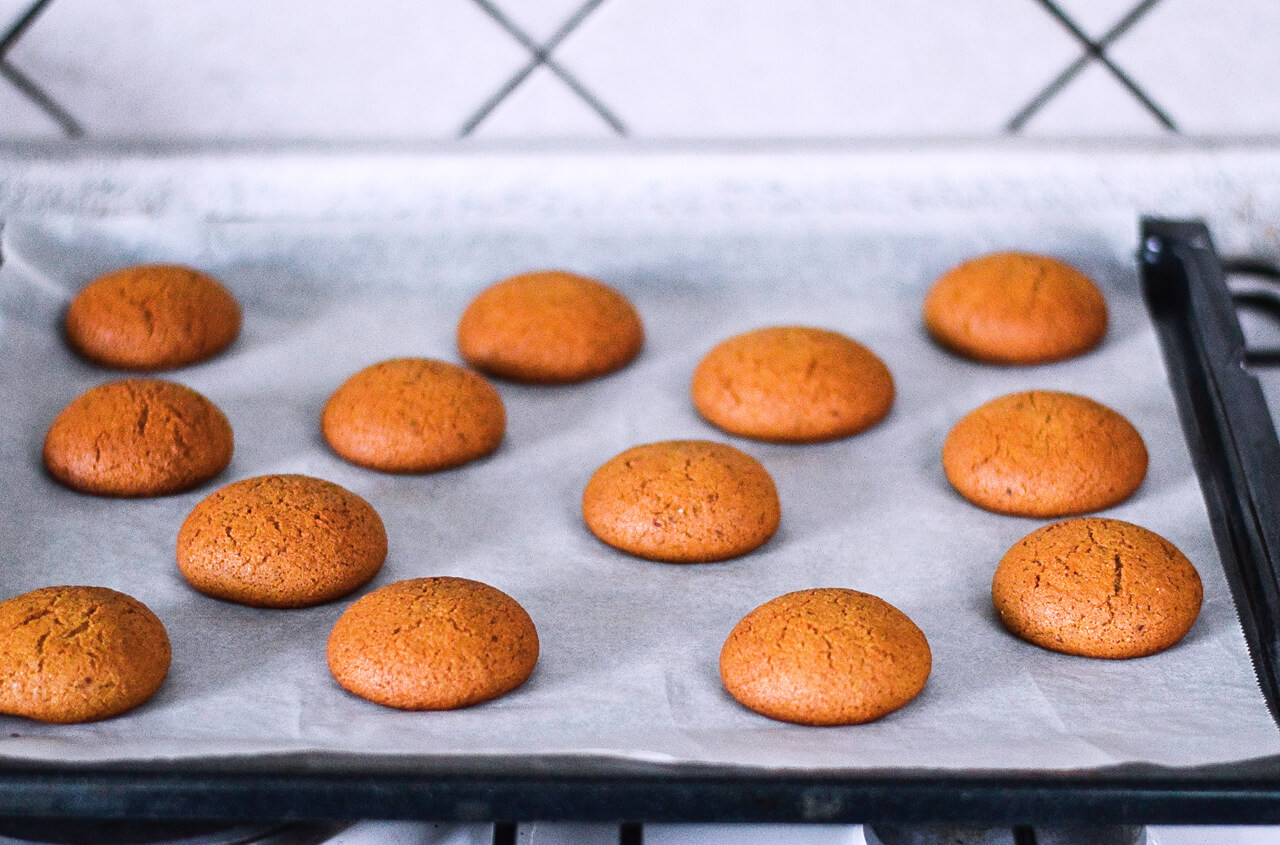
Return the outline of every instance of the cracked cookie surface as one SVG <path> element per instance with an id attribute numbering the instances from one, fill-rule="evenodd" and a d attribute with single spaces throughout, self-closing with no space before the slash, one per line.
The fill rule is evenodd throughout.
<path id="1" fill-rule="evenodd" d="M 1192 627 L 1199 613 L 1203 596 L 1201 580 L 1194 566 L 1172 543 L 1148 529 L 1118 520 L 1091 517 L 1067 520 L 1037 529 L 1013 546 L 1002 558 L 993 578 L 991 599 L 1003 625 L 1014 635 L 1047 649 L 1087 657 L 1122 659 L 1156 654 L 1178 643 Z"/>
<path id="2" fill-rule="evenodd" d="M 387 535 L 381 518 L 366 500 L 334 483 L 304 475 L 268 475 L 246 479 L 221 488 L 199 503 L 183 522 L 177 537 L 176 556 L 180 572 L 195 589 L 212 597 L 256 607 L 293 608 L 313 606 L 347 595 L 372 579 L 383 565 L 387 552 Z"/>
<path id="3" fill-rule="evenodd" d="M 453 468 L 489 454 L 498 448 L 505 431 L 505 409 L 497 390 L 479 374 L 446 362 L 420 358 L 402 358 L 379 362 L 352 375 L 329 397 L 320 419 L 325 439 L 340 456 L 357 465 L 388 473 L 425 473 Z"/>
<path id="4" fill-rule="evenodd" d="M 369 593 L 351 605 L 337 621 L 328 640 L 327 657 L 332 676 L 348 691 L 383 706 L 414 710 L 440 710 L 467 707 L 499 697 L 521 686 L 533 672 L 540 649 L 533 621 L 518 601 L 492 586 L 460 577 L 433 577 L 396 582 Z"/>
<path id="5" fill-rule="evenodd" d="M 643 558 L 674 563 L 712 562 L 737 557 L 760 547 L 774 535 L 780 520 L 780 506 L 774 482 L 762 465 L 749 455 L 730 446 L 708 441 L 663 441 L 634 447 L 610 459 L 593 474 L 583 492 L 582 513 L 587 526 L 600 540 L 617 549 Z"/>
<path id="6" fill-rule="evenodd" d="M 938 343 L 952 352 L 985 363 L 1013 365 L 1046 363 L 1078 356 L 1096 347 L 1105 336 L 1108 320 L 1106 300 L 1094 282 L 1071 266 L 1050 257 L 1022 252 L 999 252 L 966 261 L 941 276 L 930 289 L 922 306 L 925 328 Z"/>
<path id="7" fill-rule="evenodd" d="M 645 337 L 638 311 L 620 292 L 596 280 L 564 271 L 542 271 L 510 277 L 482 291 L 464 310 L 457 331 L 458 348 L 465 361 L 480 372 L 508 380 L 537 384 L 556 384 L 583 381 L 614 372 L 632 361 L 640 352 Z"/>
<path id="8" fill-rule="evenodd" d="M 720 674 L 726 690 L 745 707 L 776 720 L 816 726 L 860 724 L 878 719 L 910 702 L 923 690 L 931 670 L 931 652 L 924 634 L 904 613 L 876 596 L 845 588 L 818 588 L 789 593 L 765 603 L 748 614 L 732 629 L 720 653 Z"/>
<path id="9" fill-rule="evenodd" d="M 1138 489 L 1146 475 L 1148 454 L 1140 434 L 1123 415 L 1084 396 L 1054 391 L 1029 391 L 1006 395 L 985 403 L 959 420 L 945 438 L 941 462 L 949 482 L 971 503 L 996 513 L 1030 517 L 1061 517 L 1097 511 L 1122 503 Z"/>
<path id="10" fill-rule="evenodd" d="M 89 361 L 110 367 L 135 370 L 166 370 L 206 360 L 228 347 L 241 332 L 241 309 L 233 296 L 218 280 L 197 270 L 180 265 L 156 264 L 126 268 L 98 277 L 73 297 L 64 318 L 64 335 L 72 350 Z"/>
<path id="11" fill-rule="evenodd" d="M 889 412 L 894 396 L 894 381 L 885 363 L 868 348 L 835 331 L 800 326 L 765 327 L 729 338 L 714 347 L 696 366 L 691 383 L 691 395 L 697 411 L 710 422 L 730 434 L 771 442 L 796 443 L 821 442 L 851 436 L 879 422 Z"/>
<path id="12" fill-rule="evenodd" d="M 43 463 L 55 479 L 78 492 L 107 496 L 138 497 L 167 495 L 189 490 L 217 476 L 230 462 L 234 448 L 233 433 L 226 416 L 209 399 L 177 382 L 140 378 L 112 382 L 94 387 L 69 403 L 50 424 L 43 446 Z"/>
<path id="13" fill-rule="evenodd" d="M 59 586 L 43 588 L 0 602 L 0 712 L 52 723 L 80 723 L 110 718 L 132 709 L 149 699 L 160 687 L 170 667 L 171 645 L 163 624 L 149 608 L 135 598 L 107 588 L 86 586 Z"/>

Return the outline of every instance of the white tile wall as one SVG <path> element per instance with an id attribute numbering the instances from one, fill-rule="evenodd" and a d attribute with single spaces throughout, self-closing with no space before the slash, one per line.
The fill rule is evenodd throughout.
<path id="1" fill-rule="evenodd" d="M 1280 134 L 1280 0 L 1237 0 L 1225 3 L 1218 0 L 1164 0 L 1147 18 L 1113 48 L 1114 59 L 1134 75 L 1187 134 L 1238 136 Z"/>
<path id="2" fill-rule="evenodd" d="M 973 138 L 1015 133 L 1047 137 L 1173 137 L 1151 108 L 1163 112 L 1183 135 L 1280 138 L 1280 0 L 896 0 L 776 0 L 746 3 L 741 0 L 401 0 L 221 0 L 0 0 L 0 140 L 44 139 L 82 132 L 88 138 L 205 140 L 248 139 L 328 141 L 479 138 L 675 138 L 696 139 L 912 137 Z M 1145 105 L 1069 31 L 1054 7 L 1092 41 L 1102 40 L 1123 20 L 1130 24 L 1104 47 L 1107 57 L 1150 101 Z M 41 12 L 17 38 L 3 39 L 17 20 L 37 5 Z M 48 100 L 14 86 L 15 75 L 29 80 Z M 1073 62 L 1082 65 L 1057 88 L 1049 88 Z"/>

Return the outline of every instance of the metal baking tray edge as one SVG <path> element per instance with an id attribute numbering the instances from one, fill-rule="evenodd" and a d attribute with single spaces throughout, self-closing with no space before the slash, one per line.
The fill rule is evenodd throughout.
<path id="1" fill-rule="evenodd" d="M 271 820 L 384 818 L 465 821 L 575 820 L 580 821 L 869 823 L 902 821 L 1004 824 L 1103 823 L 1280 823 L 1280 756 L 1185 769 L 1139 764 L 1081 770 L 1047 771 L 894 769 L 815 773 L 682 765 L 675 767 L 602 758 L 433 758 L 428 766 L 419 758 L 307 754 L 115 764 L 51 765 L 10 760 L 0 761 L 0 816 L 30 818 Z M 1225 506 L 1255 515 L 1278 494 L 1258 484 L 1258 468 L 1280 453 L 1261 395 L 1240 366 L 1239 327 L 1226 318 L 1225 286 L 1205 285 L 1205 258 L 1193 258 L 1183 290 L 1146 292 L 1202 484 L 1226 495 Z M 1209 450 L 1246 442 L 1252 472 L 1233 465 L 1228 480 L 1205 481 L 1205 472 L 1222 465 L 1190 431 L 1208 418 L 1213 417 Z M 1274 630 L 1279 614 L 1272 591 L 1242 614 L 1242 624 Z M 1216 539 L 1246 557 L 1271 536 L 1253 540 L 1219 524 L 1214 512 Z M 1275 713 L 1275 652 L 1259 665 L 1260 683 Z M 1205 411 L 1203 387 L 1225 383 L 1232 399 Z M 1228 573 L 1237 602 L 1254 588 Z M 1162 264 L 1147 248 L 1139 258 L 1148 267 Z M 1246 488 L 1261 499 L 1237 499 Z M 1199 324 L 1206 313 L 1213 316 L 1209 330 Z M 1263 639 L 1249 635 L 1255 654 Z"/>

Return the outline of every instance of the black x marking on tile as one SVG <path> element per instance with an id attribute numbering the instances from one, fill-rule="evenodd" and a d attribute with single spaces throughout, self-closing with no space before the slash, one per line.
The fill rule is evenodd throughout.
<path id="1" fill-rule="evenodd" d="M 462 138 L 472 134 L 486 118 L 540 66 L 545 66 L 593 110 L 621 137 L 629 133 L 621 120 L 589 91 L 571 74 L 551 58 L 551 52 L 591 14 L 604 0 L 589 0 L 582 6 L 544 43 L 539 45 L 489 0 L 472 0 L 525 48 L 530 52 L 531 59 L 498 89 L 463 125 L 459 133 Z"/>
<path id="2" fill-rule="evenodd" d="M 0 38 L 0 75 L 29 100 L 57 123 L 68 137 L 76 138 L 84 135 L 83 129 L 77 121 L 31 80 L 10 63 L 7 58 L 8 53 L 19 41 L 40 14 L 53 0 L 36 0 Z"/>
<path id="3" fill-rule="evenodd" d="M 1106 55 L 1106 49 L 1110 46 L 1153 8 L 1161 0 L 1142 0 L 1128 13 L 1097 41 L 1091 39 L 1051 0 L 1038 0 L 1071 34 L 1084 47 L 1085 52 L 1071 64 L 1041 91 L 1006 124 L 1006 132 L 1012 134 L 1019 132 L 1031 118 L 1064 89 L 1091 61 L 1099 62 L 1167 129 L 1173 132 L 1179 131 L 1171 118 L 1120 68 Z"/>

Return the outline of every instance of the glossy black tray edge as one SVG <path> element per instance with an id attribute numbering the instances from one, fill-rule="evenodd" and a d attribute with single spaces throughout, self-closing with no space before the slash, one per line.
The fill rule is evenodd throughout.
<path id="1" fill-rule="evenodd" d="M 1075 771 L 867 770 L 816 773 L 683 765 L 668 766 L 597 758 L 434 758 L 312 754 L 109 764 L 52 765 L 11 760 L 0 762 L 0 816 L 18 818 L 194 819 L 206 820 L 417 819 L 447 821 L 752 822 L 792 823 L 935 822 L 1001 824 L 1280 823 L 1280 756 L 1191 769 L 1133 765 Z M 1196 222 L 1143 220 L 1141 255 L 1144 291 L 1168 367 L 1170 379 L 1218 544 L 1268 705 L 1277 714 L 1277 623 L 1280 609 L 1272 551 L 1280 547 L 1266 514 L 1280 514 L 1266 480 L 1280 478 L 1280 448 L 1258 384 L 1242 367 L 1244 343 L 1207 230 Z"/>

